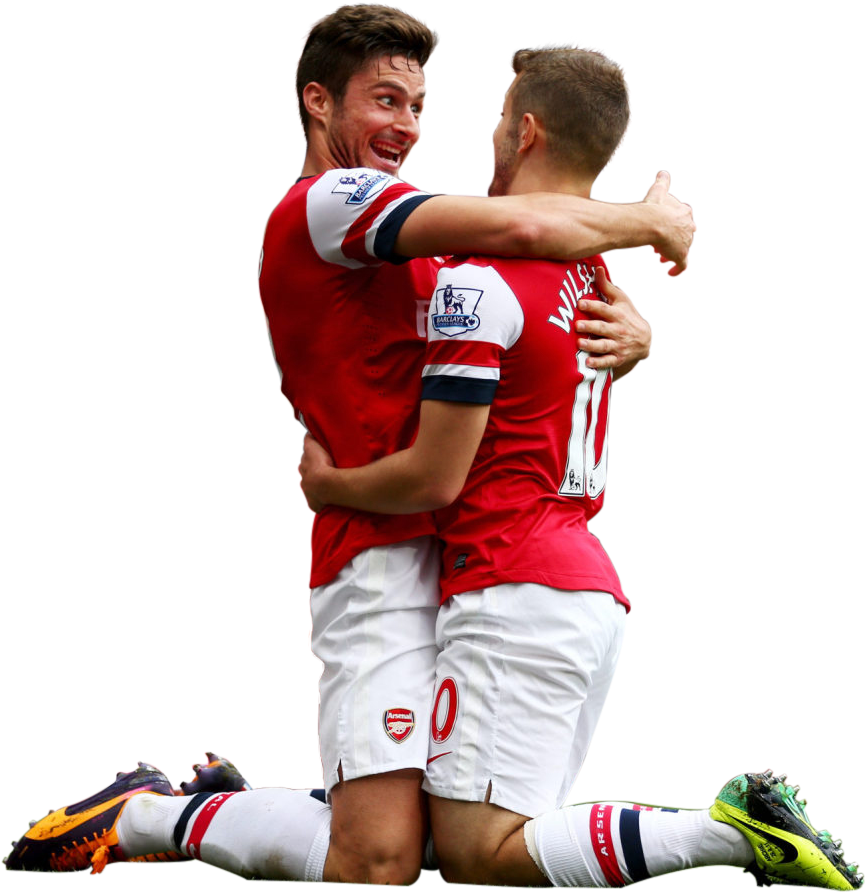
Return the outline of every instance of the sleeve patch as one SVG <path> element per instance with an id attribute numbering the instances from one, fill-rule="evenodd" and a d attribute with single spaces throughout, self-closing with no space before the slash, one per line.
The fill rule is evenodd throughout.
<path id="1" fill-rule="evenodd" d="M 480 324 L 480 318 L 476 311 L 484 291 L 480 289 L 459 287 L 449 283 L 445 287 L 436 289 L 430 309 L 430 319 L 433 330 L 448 337 L 455 337 L 477 329 Z"/>
<path id="2" fill-rule="evenodd" d="M 348 196 L 345 203 L 349 205 L 360 205 L 381 192 L 392 179 L 389 175 L 370 171 L 355 171 L 349 174 L 341 175 L 332 190 L 332 194 L 344 194 Z"/>

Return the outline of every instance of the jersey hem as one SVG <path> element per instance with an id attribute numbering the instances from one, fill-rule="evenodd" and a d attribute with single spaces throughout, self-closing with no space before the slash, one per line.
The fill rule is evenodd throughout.
<path id="1" fill-rule="evenodd" d="M 514 571 L 482 574 L 467 576 L 457 582 L 441 581 L 442 593 L 441 604 L 454 595 L 468 593 L 503 584 L 520 583 L 533 583 L 565 591 L 598 591 L 608 593 L 630 613 L 631 604 L 619 586 L 611 583 L 608 577 L 559 575 L 535 571 Z"/>
<path id="2" fill-rule="evenodd" d="M 332 582 L 346 564 L 359 554 L 370 548 L 401 543 L 425 536 L 436 536 L 435 530 L 430 522 L 428 529 L 410 527 L 405 530 L 404 534 L 399 534 L 391 530 L 386 534 L 360 539 L 353 541 L 351 547 L 346 547 L 330 559 L 312 567 L 309 584 L 309 588 L 313 589 Z"/>

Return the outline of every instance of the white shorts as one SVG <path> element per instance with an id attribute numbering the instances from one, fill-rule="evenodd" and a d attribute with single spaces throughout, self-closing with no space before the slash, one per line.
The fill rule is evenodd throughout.
<path id="1" fill-rule="evenodd" d="M 584 760 L 614 674 L 624 629 L 625 609 L 608 593 L 562 591 L 535 584 L 507 584 L 452 597 L 441 607 L 437 624 L 438 654 L 429 761 L 423 789 L 436 796 L 465 801 L 487 801 L 530 818 L 563 805 Z"/>
<path id="2" fill-rule="evenodd" d="M 424 768 L 428 754 L 429 722 L 436 659 L 435 622 L 439 599 L 439 550 L 434 537 L 422 537 L 398 544 L 368 549 L 349 562 L 332 582 L 311 590 L 312 652 L 325 664 L 320 683 L 319 735 L 326 793 L 342 779 L 348 780 L 405 768 Z"/>

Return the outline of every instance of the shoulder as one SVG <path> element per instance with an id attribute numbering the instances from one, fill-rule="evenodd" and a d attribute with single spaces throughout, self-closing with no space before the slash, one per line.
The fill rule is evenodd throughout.
<path id="1" fill-rule="evenodd" d="M 480 340 L 498 343 L 507 348 L 517 340 L 522 330 L 524 318 L 523 311 L 516 293 L 498 271 L 498 259 L 482 257 L 451 258 L 439 271 L 430 309 L 429 321 L 430 325 L 429 335 L 432 341 L 443 337 L 450 339 Z"/>
<path id="2" fill-rule="evenodd" d="M 373 169 L 363 168 L 345 169 L 339 168 L 330 170 L 314 178 L 309 190 L 310 199 L 343 205 L 350 208 L 362 207 L 385 193 L 394 195 L 420 192 L 415 187 L 395 177 Z"/>
<path id="3" fill-rule="evenodd" d="M 424 199 L 426 195 L 405 182 L 387 174 L 367 168 L 330 170 L 314 178 L 306 192 L 305 220 L 316 251 L 324 261 L 350 268 L 356 268 L 385 261 L 400 262 L 393 254 L 393 233 L 416 202 Z"/>

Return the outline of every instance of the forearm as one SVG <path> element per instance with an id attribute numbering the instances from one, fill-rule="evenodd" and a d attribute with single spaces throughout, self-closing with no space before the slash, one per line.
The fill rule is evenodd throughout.
<path id="1" fill-rule="evenodd" d="M 368 465 L 355 468 L 322 467 L 303 482 L 304 490 L 321 503 L 384 514 L 412 514 L 436 509 L 448 504 L 442 493 L 431 487 L 428 473 L 422 468 L 415 452 L 411 448 L 385 457 Z"/>
<path id="2" fill-rule="evenodd" d="M 516 256 L 545 257 L 565 260 L 596 255 L 612 250 L 653 244 L 658 237 L 660 220 L 656 208 L 643 202 L 628 204 L 612 204 L 574 196 L 544 193 L 536 193 L 519 197 L 527 199 L 530 205 L 526 213 L 534 223 L 533 229 L 528 233 L 529 243 L 523 246 L 523 252 L 515 251 Z"/>
<path id="3" fill-rule="evenodd" d="M 418 434 L 412 446 L 361 467 L 337 469 L 331 459 L 311 437 L 306 438 L 300 467 L 301 485 L 312 509 L 329 504 L 384 514 L 410 514 L 443 508 L 456 499 L 463 486 L 479 445 L 489 413 L 489 405 L 430 400 L 424 400 L 421 404 Z"/>
<path id="4" fill-rule="evenodd" d="M 636 367 L 641 360 L 636 359 L 623 364 L 615 368 L 613 373 L 615 382 L 618 382 L 626 375 Z"/>
<path id="5" fill-rule="evenodd" d="M 657 240 L 661 220 L 657 208 L 645 202 L 630 204 L 611 204 L 577 196 L 557 193 L 531 193 L 523 195 L 485 198 L 437 196 L 421 204 L 404 223 L 396 244 L 397 251 L 405 256 L 421 256 L 479 254 L 570 259 L 589 256 L 613 249 L 652 244 Z"/>

